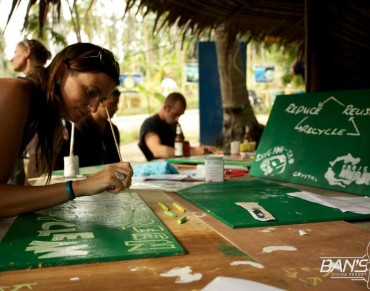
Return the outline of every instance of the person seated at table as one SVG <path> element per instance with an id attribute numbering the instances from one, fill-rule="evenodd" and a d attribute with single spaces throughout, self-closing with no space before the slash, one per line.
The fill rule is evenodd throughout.
<path id="1" fill-rule="evenodd" d="M 82 120 L 75 124 L 74 139 L 74 146 L 73 153 L 79 157 L 79 166 L 82 167 L 106 164 L 116 163 L 120 161 L 120 156 L 119 156 L 106 111 L 107 108 L 110 118 L 114 115 L 118 109 L 120 94 L 119 90 L 116 88 L 110 95 L 110 96 L 101 102 L 96 112 L 94 112 Z M 58 156 L 55 170 L 59 170 L 64 168 L 64 156 L 68 156 L 70 151 L 70 143 L 71 125 L 67 123 L 66 124 L 67 135 L 63 145 L 62 150 Z M 112 123 L 112 125 L 117 143 L 118 147 L 120 142 L 120 135 L 117 126 Z"/>
<path id="2" fill-rule="evenodd" d="M 175 157 L 175 150 L 174 145 L 176 134 L 176 129 L 179 118 L 186 111 L 186 99 L 181 93 L 175 92 L 171 92 L 166 98 L 163 105 L 159 111 L 159 112 L 146 119 L 141 126 L 139 137 L 139 147 L 142 151 L 148 161 L 155 159 L 160 159 Z M 207 148 L 203 146 L 191 147 L 191 155 L 201 155 L 207 153 Z"/>
<path id="3" fill-rule="evenodd" d="M 93 195 L 107 191 L 113 193 L 117 193 L 130 186 L 133 173 L 130 163 L 124 162 L 108 165 L 98 172 L 82 180 L 70 181 L 49 185 L 55 160 L 63 137 L 63 128 L 61 120 L 65 118 L 76 123 L 90 114 L 96 111 L 102 99 L 109 95 L 119 83 L 120 68 L 111 52 L 99 46 L 88 43 L 77 43 L 68 46 L 58 53 L 47 67 L 43 70 L 35 70 L 25 78 L 21 79 L 4 78 L 0 80 L 0 131 L 3 137 L 0 141 L 0 217 L 12 217 L 22 213 L 32 212 L 61 204 L 80 196 Z M 45 186 L 9 185 L 8 181 L 18 158 L 35 133 L 38 135 L 36 153 L 40 171 L 47 174 L 48 179 Z"/>
<path id="4" fill-rule="evenodd" d="M 47 61 L 51 58 L 51 54 L 49 50 L 39 41 L 34 39 L 25 39 L 18 43 L 15 50 L 14 55 L 10 61 L 11 61 L 14 71 L 22 73 L 25 76 L 29 74 L 34 70 L 39 69 L 43 69 Z M 27 173 L 27 177 L 30 178 L 39 176 L 39 175 L 35 160 L 35 149 L 37 137 L 35 135 L 30 143 L 26 146 L 26 150 L 28 157 Z M 24 168 L 23 160 L 19 160 L 19 166 L 15 168 L 14 174 L 11 178 L 12 182 L 17 184 L 25 183 L 26 179 L 26 174 Z M 23 154 L 26 156 L 26 153 Z"/>

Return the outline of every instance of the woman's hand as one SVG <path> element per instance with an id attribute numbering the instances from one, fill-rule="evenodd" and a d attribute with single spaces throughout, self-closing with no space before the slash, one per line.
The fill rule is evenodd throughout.
<path id="1" fill-rule="evenodd" d="M 95 174 L 83 180 L 74 181 L 73 185 L 73 189 L 76 196 L 94 195 L 102 192 L 107 191 L 113 193 L 117 193 L 131 186 L 131 180 L 133 173 L 132 167 L 129 162 L 119 162 L 121 163 L 111 164 L 107 166 L 103 169 Z"/>

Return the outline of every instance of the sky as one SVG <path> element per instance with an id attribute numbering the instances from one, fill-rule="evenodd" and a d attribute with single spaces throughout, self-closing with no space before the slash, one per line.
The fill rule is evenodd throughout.
<path id="1" fill-rule="evenodd" d="M 4 34 L 5 41 L 6 45 L 5 54 L 8 59 L 9 59 L 13 56 L 16 44 L 24 38 L 21 32 L 22 27 L 27 6 L 27 1 L 21 1 L 20 6 L 17 6 Z M 11 8 L 12 1 L 0 1 L 0 26 L 3 31 L 5 28 L 6 24 Z"/>

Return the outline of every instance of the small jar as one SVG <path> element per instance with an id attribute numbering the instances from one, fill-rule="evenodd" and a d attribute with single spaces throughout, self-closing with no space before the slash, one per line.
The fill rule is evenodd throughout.
<path id="1" fill-rule="evenodd" d="M 205 162 L 205 181 L 208 182 L 223 182 L 224 180 L 224 165 L 223 156 L 219 155 L 210 155 L 206 157 Z"/>

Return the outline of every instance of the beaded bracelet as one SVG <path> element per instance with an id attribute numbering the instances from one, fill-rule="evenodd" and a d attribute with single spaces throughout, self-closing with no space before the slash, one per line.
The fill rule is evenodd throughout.
<path id="1" fill-rule="evenodd" d="M 73 190 L 72 185 L 73 181 L 72 180 L 68 180 L 70 181 L 67 181 L 66 186 L 67 195 L 69 200 L 74 200 L 76 197 Z"/>

